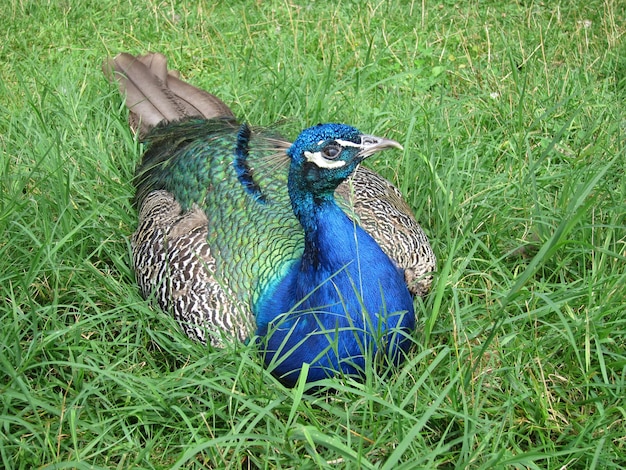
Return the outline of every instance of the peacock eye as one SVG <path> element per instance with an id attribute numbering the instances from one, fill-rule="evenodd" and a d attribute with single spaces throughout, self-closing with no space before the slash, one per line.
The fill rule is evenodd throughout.
<path id="1" fill-rule="evenodd" d="M 336 159 L 339 155 L 341 152 L 341 147 L 338 145 L 334 144 L 330 144 L 325 147 L 322 151 L 323 156 L 327 159 Z"/>

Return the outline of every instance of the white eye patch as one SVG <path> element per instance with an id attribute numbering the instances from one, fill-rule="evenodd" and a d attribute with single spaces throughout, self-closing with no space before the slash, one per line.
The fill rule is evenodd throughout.
<path id="1" fill-rule="evenodd" d="M 363 146 L 362 144 L 356 143 L 349 141 L 339 139 L 335 139 L 334 142 L 343 147 L 353 147 L 362 148 Z M 324 144 L 322 143 L 327 142 L 324 140 L 320 140 L 317 144 L 318 146 Z"/>
<path id="2" fill-rule="evenodd" d="M 331 169 L 338 168 L 345 166 L 346 162 L 342 160 L 329 160 L 323 157 L 322 153 L 320 151 L 316 152 L 311 152 L 305 151 L 304 155 L 307 161 L 311 162 L 321 168 Z"/>
<path id="3" fill-rule="evenodd" d="M 337 139 L 334 141 L 341 146 L 344 147 L 349 147 L 364 148 L 364 145 L 361 143 L 356 143 L 349 141 Z"/>

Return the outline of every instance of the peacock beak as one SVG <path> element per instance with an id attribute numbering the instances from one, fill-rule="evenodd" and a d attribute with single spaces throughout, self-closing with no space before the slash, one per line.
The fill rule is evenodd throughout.
<path id="1" fill-rule="evenodd" d="M 403 150 L 403 146 L 397 141 L 376 136 L 363 134 L 361 137 L 361 146 L 362 150 L 359 152 L 359 156 L 364 159 L 382 150 L 389 148 L 395 148 Z"/>

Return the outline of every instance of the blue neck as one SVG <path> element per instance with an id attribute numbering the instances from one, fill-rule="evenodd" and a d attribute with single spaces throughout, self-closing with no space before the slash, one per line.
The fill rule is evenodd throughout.
<path id="1" fill-rule="evenodd" d="M 366 352 L 375 353 L 379 344 L 384 344 L 392 359 L 398 359 L 399 354 L 408 347 L 408 342 L 398 330 L 411 331 L 415 323 L 412 299 L 405 284 L 403 272 L 393 263 L 370 236 L 350 219 L 336 204 L 332 195 L 324 197 L 302 191 L 292 194 L 292 205 L 305 233 L 305 246 L 302 258 L 290 267 L 285 277 L 265 294 L 255 307 L 259 336 L 264 338 L 268 335 L 264 358 L 269 365 L 275 359 L 274 373 L 288 384 L 296 383 L 303 361 L 311 364 L 307 381 L 318 380 L 331 375 L 336 371 L 352 374 L 359 374 L 364 369 Z M 386 334 L 391 328 L 397 331 Z"/>

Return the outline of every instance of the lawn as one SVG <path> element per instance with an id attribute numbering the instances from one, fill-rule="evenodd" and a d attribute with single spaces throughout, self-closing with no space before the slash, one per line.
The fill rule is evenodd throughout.
<path id="1" fill-rule="evenodd" d="M 49 1 L 9 0 L 0 7 L 4 33 L 0 37 L 0 467 L 9 469 L 110 468 L 267 468 L 618 469 L 626 464 L 626 4 L 617 0 L 574 2 L 443 2 L 137 1 Z M 100 72 L 102 60 L 121 51 L 165 53 L 184 78 L 220 96 L 243 121 L 274 127 L 290 139 L 315 122 L 347 122 L 366 132 L 399 140 L 406 150 L 382 153 L 367 163 L 398 185 L 428 234 L 439 261 L 431 295 L 416 303 L 419 324 L 409 362 L 386 373 L 371 371 L 362 384 L 348 378 L 323 381 L 322 391 L 283 388 L 264 368 L 253 346 L 231 346 L 213 351 L 184 337 L 175 321 L 141 298 L 131 269 L 129 238 L 136 225 L 131 179 L 142 150 L 128 128 L 122 99 Z"/>

